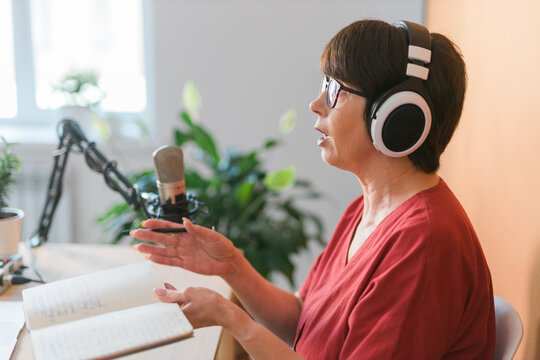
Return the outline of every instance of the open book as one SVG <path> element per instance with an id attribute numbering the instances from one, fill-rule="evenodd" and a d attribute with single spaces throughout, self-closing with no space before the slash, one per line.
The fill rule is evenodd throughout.
<path id="1" fill-rule="evenodd" d="M 26 318 L 26 323 L 30 333 L 36 359 L 97 359 L 116 357 L 188 337 L 193 334 L 193 328 L 177 304 L 161 303 L 151 289 L 163 286 L 164 281 L 174 283 L 174 269 L 146 261 L 54 282 L 23 290 L 23 306 Z"/>

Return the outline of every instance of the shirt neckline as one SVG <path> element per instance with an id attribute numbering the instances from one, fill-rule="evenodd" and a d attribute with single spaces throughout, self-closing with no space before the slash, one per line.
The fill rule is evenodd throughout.
<path id="1" fill-rule="evenodd" d="M 439 182 L 435 185 L 419 192 L 411 196 L 389 213 L 375 228 L 364 241 L 352 256 L 349 261 L 347 261 L 349 249 L 354 238 L 358 226 L 363 216 L 364 204 L 364 195 L 362 195 L 361 209 L 358 210 L 354 217 L 352 228 L 348 236 L 348 241 L 347 241 L 342 254 L 342 268 L 346 268 L 356 258 L 358 254 L 372 238 L 375 233 L 379 231 L 384 224 L 390 220 L 387 219 L 394 217 L 398 210 L 411 201 L 416 199 L 426 193 L 437 189 L 445 184 L 442 178 L 439 175 Z"/>

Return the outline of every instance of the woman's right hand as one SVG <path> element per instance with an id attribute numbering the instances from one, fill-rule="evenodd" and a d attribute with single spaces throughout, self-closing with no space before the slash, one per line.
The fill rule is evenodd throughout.
<path id="1" fill-rule="evenodd" d="M 230 268 L 233 260 L 239 253 L 230 240 L 216 231 L 194 224 L 189 219 L 183 218 L 186 233 L 161 233 L 140 229 L 132 231 L 130 235 L 140 240 L 160 245 L 154 245 L 143 243 L 133 246 L 140 252 L 148 254 L 147 258 L 156 263 L 177 266 L 196 273 L 207 275 L 225 275 Z M 150 219 L 143 222 L 142 226 L 148 229 L 161 228 L 177 228 L 183 226 L 177 223 L 156 219 Z"/>

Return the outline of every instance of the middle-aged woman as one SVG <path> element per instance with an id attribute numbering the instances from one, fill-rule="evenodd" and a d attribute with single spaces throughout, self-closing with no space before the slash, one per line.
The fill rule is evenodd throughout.
<path id="1" fill-rule="evenodd" d="M 450 40 L 417 24 L 404 22 L 393 25 L 374 20 L 357 21 L 343 29 L 327 44 L 321 59 L 321 70 L 324 75 L 323 91 L 309 106 L 318 117 L 314 128 L 323 134 L 318 141 L 323 160 L 330 165 L 351 172 L 358 180 L 364 194 L 353 200 L 343 214 L 326 248 L 318 257 L 297 295 L 280 289 L 261 277 L 227 238 L 216 232 L 185 220 L 183 225 L 152 219 L 142 224 L 148 228 L 185 226 L 187 232 L 171 236 L 140 229 L 131 233 L 133 237 L 160 245 L 141 244 L 136 247 L 156 263 L 178 266 L 202 274 L 219 275 L 229 284 L 248 312 L 209 289 L 189 288 L 181 291 L 168 284 L 155 292 L 162 301 L 177 302 L 195 328 L 216 325 L 226 327 L 254 359 L 491 359 L 494 353 L 495 327 L 491 278 L 479 241 L 465 212 L 444 181 L 436 174 L 441 154 L 450 140 L 461 115 L 466 85 L 465 67 L 461 54 Z"/>

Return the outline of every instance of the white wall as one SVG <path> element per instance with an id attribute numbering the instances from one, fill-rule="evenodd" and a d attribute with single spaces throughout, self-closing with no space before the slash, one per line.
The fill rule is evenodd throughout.
<path id="1" fill-rule="evenodd" d="M 312 129 L 316 119 L 307 106 L 318 95 L 321 77 L 317 64 L 324 46 L 337 31 L 355 20 L 366 18 L 376 18 L 391 22 L 401 19 L 423 22 L 424 2 L 420 0 L 373 0 L 365 1 L 279 0 L 275 1 L 237 0 L 233 1 L 189 0 L 155 0 L 153 6 L 155 32 L 151 67 L 155 73 L 155 82 L 149 86 L 155 89 L 155 98 L 150 101 L 155 109 L 155 139 L 150 146 L 123 146 L 114 143 L 104 147 L 102 151 L 119 162 L 119 170 L 151 167 L 151 153 L 157 146 L 172 143 L 172 129 L 178 124 L 177 114 L 182 105 L 181 93 L 185 80 L 192 80 L 200 90 L 203 102 L 202 121 L 217 137 L 220 147 L 234 146 L 244 149 L 258 147 L 266 138 L 278 136 L 278 119 L 282 113 L 291 108 L 297 109 L 299 115 L 296 129 L 284 139 L 286 145 L 275 151 L 268 161 L 269 169 L 276 169 L 295 164 L 298 177 L 310 180 L 326 194 L 326 200 L 308 204 L 324 217 L 328 239 L 345 206 L 362 191 L 353 176 L 325 165 L 320 158 L 320 151 L 316 144 L 319 133 Z M 99 174 L 93 174 L 82 163 L 82 159 L 70 159 L 75 169 L 73 181 L 78 192 L 72 201 L 75 207 L 72 237 L 77 242 L 91 242 L 102 241 L 101 229 L 91 221 L 111 204 L 120 200 L 119 196 L 106 188 Z M 319 249 L 300 255 L 296 278 L 300 284 Z"/>

